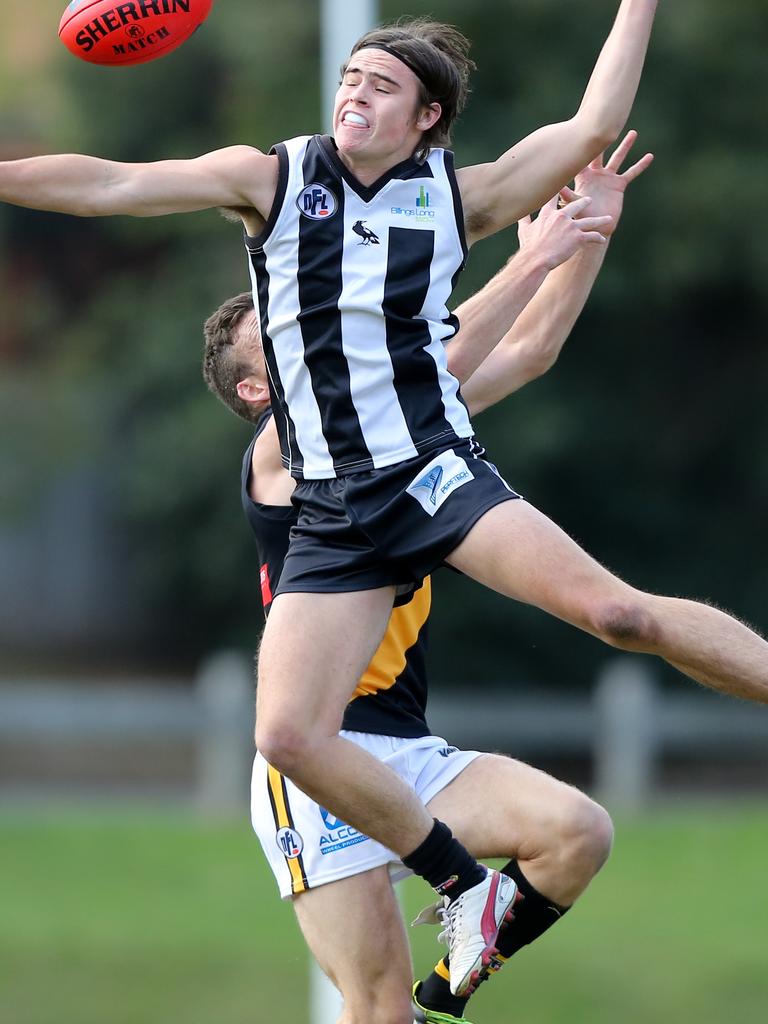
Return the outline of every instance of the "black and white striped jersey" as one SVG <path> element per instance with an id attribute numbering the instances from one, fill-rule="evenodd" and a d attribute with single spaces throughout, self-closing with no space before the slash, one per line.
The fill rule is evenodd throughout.
<path id="1" fill-rule="evenodd" d="M 284 464 L 296 478 L 323 479 L 392 465 L 473 435 L 470 421 L 455 378 L 447 370 L 444 344 L 459 327 L 446 305 L 465 260 L 466 250 L 461 203 L 450 151 L 435 149 L 423 164 L 411 158 L 397 165 L 370 187 L 361 186 L 341 161 L 330 136 L 297 137 L 275 147 L 280 169 L 276 198 L 263 234 L 246 238 L 255 302 L 260 316 L 264 348 Z"/>

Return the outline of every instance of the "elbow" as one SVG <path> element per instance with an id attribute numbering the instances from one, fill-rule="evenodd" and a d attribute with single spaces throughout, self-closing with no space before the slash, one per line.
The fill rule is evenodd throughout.
<path id="1" fill-rule="evenodd" d="M 524 374 L 525 378 L 525 383 L 529 383 L 545 375 L 555 364 L 557 360 L 557 353 L 542 353 L 531 359 L 529 363 L 526 365 Z"/>
<path id="2" fill-rule="evenodd" d="M 623 126 L 623 122 L 615 121 L 611 123 L 607 121 L 603 124 L 595 124 L 589 134 L 588 151 L 594 155 L 591 159 L 604 152 L 615 144 L 619 137 Z"/>
<path id="3" fill-rule="evenodd" d="M 593 136 L 595 144 L 599 147 L 600 152 L 613 145 L 619 138 L 626 122 L 626 116 L 617 117 L 614 113 L 606 111 L 605 115 L 593 126 Z"/>
<path id="4" fill-rule="evenodd" d="M 619 137 L 624 126 L 625 118 L 618 119 L 610 110 L 592 112 L 588 115 L 577 115 L 577 119 L 584 142 L 585 151 L 592 154 L 591 159 L 603 152 L 615 143 Z"/>
<path id="5" fill-rule="evenodd" d="M 620 136 L 626 122 L 623 118 L 622 120 L 615 120 L 611 123 L 607 123 L 601 134 L 596 134 L 595 143 L 600 154 L 617 142 Z"/>

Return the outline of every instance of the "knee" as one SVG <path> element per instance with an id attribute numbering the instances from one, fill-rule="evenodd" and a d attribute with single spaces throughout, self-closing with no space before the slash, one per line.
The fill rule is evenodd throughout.
<path id="1" fill-rule="evenodd" d="M 255 739 L 257 748 L 268 764 L 289 778 L 294 778 L 301 766 L 307 763 L 311 746 L 311 737 L 294 723 L 278 721 L 263 725 L 257 723 Z"/>
<path id="2" fill-rule="evenodd" d="M 596 874 L 605 863 L 611 851 L 614 833 L 612 819 L 604 808 L 579 791 L 575 790 L 563 811 L 561 822 L 561 848 L 563 856 L 568 862 L 572 870 L 583 878 L 585 884 Z"/>
<path id="3" fill-rule="evenodd" d="M 592 627 L 596 635 L 611 646 L 625 650 L 652 653 L 658 645 L 661 634 L 660 622 L 641 597 L 630 596 L 624 599 L 602 602 L 591 611 Z"/>

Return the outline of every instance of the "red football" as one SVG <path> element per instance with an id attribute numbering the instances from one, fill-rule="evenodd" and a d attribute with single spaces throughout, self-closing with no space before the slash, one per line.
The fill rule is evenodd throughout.
<path id="1" fill-rule="evenodd" d="M 210 13 L 213 0 L 82 0 L 71 0 L 60 21 L 59 34 L 62 41 L 73 54 L 85 61 L 101 65 L 132 65 L 146 62 L 165 55 L 178 47 L 192 35 Z"/>

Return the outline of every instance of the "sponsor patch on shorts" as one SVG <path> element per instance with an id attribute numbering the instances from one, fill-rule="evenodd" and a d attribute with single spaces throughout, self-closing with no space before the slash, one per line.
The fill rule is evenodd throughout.
<path id="1" fill-rule="evenodd" d="M 276 837 L 276 841 L 279 848 L 287 859 L 294 859 L 299 857 L 303 850 L 304 844 L 303 839 L 299 833 L 289 827 L 285 827 L 278 830 Z"/>
<path id="2" fill-rule="evenodd" d="M 429 516 L 434 516 L 441 506 L 453 492 L 474 478 L 467 462 L 456 454 L 452 449 L 437 456 L 423 468 L 406 489 L 407 493 L 416 499 Z"/>
<path id="3" fill-rule="evenodd" d="M 322 855 L 332 854 L 369 840 L 369 837 L 357 831 L 343 821 L 337 818 L 326 809 L 321 807 L 320 814 L 327 834 L 320 837 L 319 848 Z"/>

